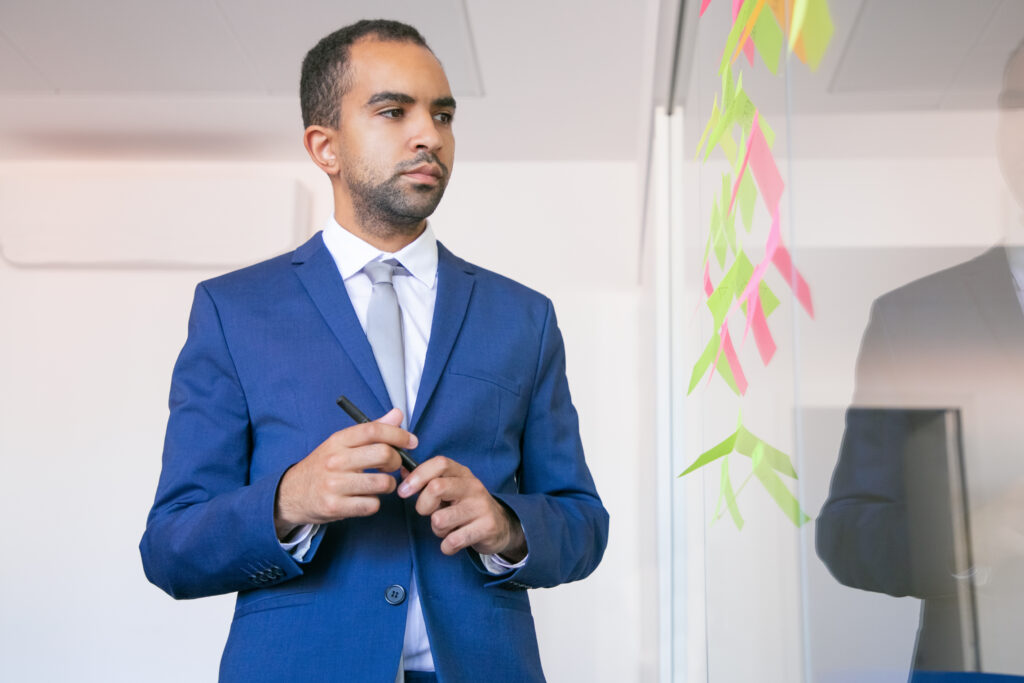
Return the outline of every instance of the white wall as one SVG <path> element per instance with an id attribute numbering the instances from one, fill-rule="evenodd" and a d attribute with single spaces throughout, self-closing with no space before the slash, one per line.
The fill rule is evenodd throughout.
<path id="1" fill-rule="evenodd" d="M 231 596 L 176 603 L 145 581 L 136 548 L 158 477 L 170 368 L 182 343 L 193 285 L 222 268 L 77 267 L 22 268 L 0 262 L 0 387 L 0 516 L 8 522 L 8 548 L 0 572 L 0 674 L 3 680 L 66 681 L 213 681 L 231 615 Z M 641 324 L 636 268 L 639 212 L 635 196 L 638 175 L 633 163 L 460 163 L 434 224 L 440 240 L 461 256 L 538 288 L 553 297 L 567 345 L 569 377 L 591 466 L 611 517 L 611 540 L 603 564 L 587 582 L 532 593 L 545 668 L 550 680 L 650 681 L 656 668 L 656 653 L 640 636 L 651 632 L 654 583 L 645 580 L 654 565 L 653 499 L 641 487 L 651 454 L 638 451 L 647 419 L 637 406 L 651 379 L 638 371 L 649 330 Z M 331 210 L 327 183 L 307 164 L 70 163 L 0 164 L 0 188 L 26 176 L 53 182 L 52 204 L 39 206 L 41 217 L 76 215 L 66 208 L 85 198 L 68 177 L 151 178 L 159 199 L 174 204 L 171 188 L 160 195 L 160 181 L 207 178 L 212 185 L 232 179 L 300 184 L 309 197 L 309 215 L 316 224 Z M 238 232 L 203 223 L 203 206 L 189 208 L 208 238 L 208 248 L 231 262 Z M 104 236 L 102 217 L 86 223 L 65 219 L 51 226 L 55 234 Z M 141 223 L 157 208 L 128 195 L 122 200 L 139 211 Z M 183 234 L 196 235 L 196 225 L 182 225 Z"/>

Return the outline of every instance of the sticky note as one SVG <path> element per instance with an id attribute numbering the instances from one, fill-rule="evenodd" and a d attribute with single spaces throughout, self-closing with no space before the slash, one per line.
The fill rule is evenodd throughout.
<path id="1" fill-rule="evenodd" d="M 717 332 L 709 341 L 695 364 L 691 374 L 689 387 L 687 393 L 688 396 L 694 389 L 707 371 L 716 355 L 720 344 L 720 339 Z"/>
<path id="2" fill-rule="evenodd" d="M 750 318 L 756 345 L 763 363 L 766 365 L 770 362 L 776 350 L 776 345 L 767 323 L 765 313 L 759 296 L 754 298 L 752 309 L 753 313 Z"/>
<path id="3" fill-rule="evenodd" d="M 732 486 L 729 474 L 729 461 L 728 456 L 722 458 L 720 480 L 720 498 L 724 498 L 731 517 L 737 528 L 741 530 L 744 524 L 744 521 L 739 511 L 735 493 Z"/>
<path id="4" fill-rule="evenodd" d="M 728 364 L 735 380 L 735 384 L 734 391 L 741 395 L 745 395 L 748 385 L 727 327 L 723 326 L 723 330 L 720 334 L 722 341 L 721 349 Z"/>
<path id="5" fill-rule="evenodd" d="M 699 15 L 700 16 L 702 17 L 709 5 L 711 0 L 702 0 L 702 3 Z"/>
<path id="6" fill-rule="evenodd" d="M 758 116 L 755 111 L 748 149 L 748 162 L 753 172 L 762 198 L 770 213 L 776 213 L 783 190 L 784 184 L 773 157 L 758 122 Z"/>
<path id="7" fill-rule="evenodd" d="M 736 46 L 735 51 L 729 61 L 734 63 L 740 52 L 750 45 L 749 39 L 756 23 L 765 5 L 765 0 L 756 0 L 754 7 L 746 18 Z"/>
<path id="8" fill-rule="evenodd" d="M 740 212 L 745 230 L 749 232 L 752 225 L 754 206 L 756 202 L 757 193 L 751 173 L 747 172 L 742 175 L 738 188 L 737 194 Z"/>
<path id="9" fill-rule="evenodd" d="M 783 36 L 780 25 L 772 15 L 767 12 L 761 12 L 751 34 L 751 39 L 767 68 L 774 74 L 778 74 L 779 59 L 783 44 Z"/>
<path id="10" fill-rule="evenodd" d="M 789 35 L 789 50 L 793 52 L 813 70 L 818 68 L 834 32 L 834 26 L 826 0 L 795 0 Z"/>
<path id="11" fill-rule="evenodd" d="M 772 261 L 783 277 L 791 286 L 797 299 L 811 317 L 814 317 L 813 307 L 809 285 L 793 264 L 788 249 L 784 246 L 780 245 L 772 257 Z"/>
<path id="12" fill-rule="evenodd" d="M 712 447 L 703 453 L 687 468 L 679 475 L 681 477 L 702 467 L 734 451 L 736 439 L 736 434 L 734 433 L 721 442 Z"/>
<path id="13" fill-rule="evenodd" d="M 803 513 L 796 498 L 783 483 L 776 473 L 766 464 L 763 456 L 764 452 L 764 443 L 759 443 L 752 456 L 754 474 L 779 507 L 797 527 L 810 520 L 808 516 Z"/>

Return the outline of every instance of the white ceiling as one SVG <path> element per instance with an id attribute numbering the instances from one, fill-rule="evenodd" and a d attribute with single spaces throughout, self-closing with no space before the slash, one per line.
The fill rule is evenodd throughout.
<path id="1" fill-rule="evenodd" d="M 639 160 L 643 154 L 642 134 L 652 80 L 652 22 L 659 0 L 523 0 L 512 4 L 485 0 L 299 0 L 287 4 L 278 0 L 5 0 L 0 3 L 0 159 L 132 158 L 305 159 L 296 92 L 301 57 L 320 37 L 345 24 L 366 17 L 396 18 L 417 25 L 444 64 L 460 106 L 456 128 L 460 160 Z"/>
<path id="2" fill-rule="evenodd" d="M 792 59 L 787 82 L 778 77 L 745 78 L 745 87 L 764 111 L 804 114 L 843 114 L 873 111 L 962 110 L 994 109 L 1007 57 L 1024 38 L 1024 0 L 828 0 L 836 31 L 817 73 Z M 693 59 L 698 80 L 697 95 L 719 90 L 718 64 L 731 20 L 728 1 L 715 0 L 700 22 Z M 689 6 L 687 20 L 697 20 L 694 8 Z M 765 71 L 761 63 L 753 71 Z M 687 92 L 685 85 L 677 92 Z"/>

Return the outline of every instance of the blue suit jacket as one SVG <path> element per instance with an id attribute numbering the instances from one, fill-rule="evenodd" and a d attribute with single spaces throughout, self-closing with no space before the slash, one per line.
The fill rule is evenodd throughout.
<path id="1" fill-rule="evenodd" d="M 530 551 L 526 566 L 499 577 L 486 573 L 473 552 L 444 556 L 427 520 L 395 495 L 383 496 L 379 514 L 324 525 L 301 564 L 280 548 L 273 523 L 274 498 L 280 476 L 332 433 L 353 424 L 334 402 L 343 393 L 374 418 L 392 407 L 370 349 L 333 260 L 318 234 L 294 252 L 198 285 L 185 345 L 174 368 L 162 475 L 140 547 L 147 578 L 177 599 L 238 591 L 236 609 L 221 664 L 222 681 L 392 681 L 402 648 L 407 602 L 392 606 L 384 597 L 392 584 L 407 588 L 415 572 L 437 672 L 442 681 L 529 681 L 543 679 L 526 588 L 551 586 L 585 577 L 597 566 L 606 544 L 608 519 L 584 459 L 565 374 L 564 348 L 550 301 L 523 286 L 458 259 L 439 244 L 438 294 L 422 379 L 410 428 L 418 437 L 417 460 L 441 453 L 465 465 L 520 518 Z"/>

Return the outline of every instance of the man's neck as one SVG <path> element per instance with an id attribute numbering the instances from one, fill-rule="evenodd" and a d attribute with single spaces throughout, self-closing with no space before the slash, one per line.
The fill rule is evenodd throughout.
<path id="1" fill-rule="evenodd" d="M 371 230 L 364 226 L 350 216 L 343 216 L 336 212 L 335 219 L 342 228 L 382 251 L 388 253 L 396 253 L 416 240 L 425 230 L 427 223 L 425 218 L 414 227 L 405 225 L 399 226 L 374 226 Z"/>

